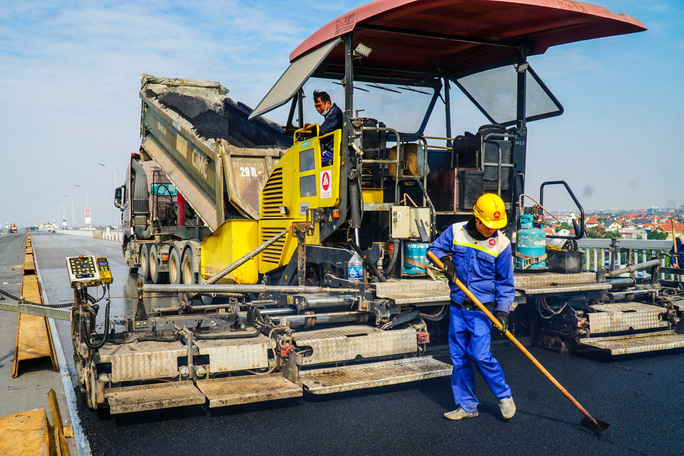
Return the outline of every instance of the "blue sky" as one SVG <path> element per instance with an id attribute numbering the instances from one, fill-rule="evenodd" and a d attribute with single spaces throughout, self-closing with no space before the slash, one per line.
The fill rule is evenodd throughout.
<path id="1" fill-rule="evenodd" d="M 2 135 L 0 175 L 0 221 L 32 226 L 65 211 L 71 224 L 71 200 L 63 195 L 73 197 L 77 223 L 82 224 L 86 192 L 75 184 L 87 189 L 94 223 L 113 223 L 119 216 L 112 203 L 114 180 L 113 171 L 97 163 L 115 167 L 119 183 L 123 181 L 128 154 L 139 149 L 139 73 L 221 81 L 230 91 L 231 97 L 254 107 L 287 66 L 289 53 L 319 27 L 365 1 L 268 1 L 262 0 L 105 2 L 91 1 L 51 1 L 11 2 L 3 0 L 0 17 L 0 130 Z M 680 137 L 684 129 L 684 30 L 684 3 L 680 0 L 606 0 L 593 2 L 612 11 L 637 17 L 649 28 L 647 32 L 555 47 L 529 61 L 566 108 L 564 116 L 530 124 L 527 179 L 529 192 L 536 194 L 541 180 L 564 179 L 570 183 L 586 208 L 631 208 L 681 205 L 684 201 L 680 178 L 684 164 L 684 143 Z M 484 121 L 476 117 L 459 131 L 474 131 Z"/>

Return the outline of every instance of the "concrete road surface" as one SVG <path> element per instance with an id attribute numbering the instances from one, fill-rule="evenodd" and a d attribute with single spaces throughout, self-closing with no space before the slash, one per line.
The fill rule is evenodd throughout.
<path id="1" fill-rule="evenodd" d="M 505 421 L 500 416 L 496 400 L 478 375 L 477 381 L 480 417 L 459 422 L 448 421 L 441 415 L 454 408 L 448 378 L 398 386 L 326 396 L 305 396 L 299 399 L 210 410 L 204 406 L 114 416 L 88 410 L 79 394 L 80 416 L 92 450 L 95 455 L 302 455 L 627 455 L 684 455 L 684 355 L 682 351 L 618 358 L 578 357 L 532 348 L 533 353 L 594 417 L 613 425 L 599 438 L 578 424 L 582 416 L 515 347 L 503 343 L 494 349 L 512 388 L 518 411 L 513 419 Z M 41 233 L 33 237 L 44 282 L 51 303 L 71 299 L 64 258 L 78 253 L 108 256 L 113 270 L 112 316 L 119 324 L 129 311 L 133 279 L 128 277 L 119 246 L 115 242 Z M 68 324 L 59 324 L 63 347 L 70 349 Z"/>

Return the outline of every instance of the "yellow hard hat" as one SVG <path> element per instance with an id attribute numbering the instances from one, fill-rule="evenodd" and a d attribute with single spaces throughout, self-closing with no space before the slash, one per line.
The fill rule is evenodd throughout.
<path id="1" fill-rule="evenodd" d="M 501 229 L 507 225 L 507 218 L 505 205 L 503 200 L 498 195 L 490 193 L 488 193 L 479 197 L 473 209 L 474 215 L 486 226 L 491 229 Z"/>

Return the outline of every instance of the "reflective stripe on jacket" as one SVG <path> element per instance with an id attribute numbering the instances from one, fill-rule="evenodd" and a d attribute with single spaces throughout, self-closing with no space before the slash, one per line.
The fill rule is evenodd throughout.
<path id="1" fill-rule="evenodd" d="M 433 253 L 440 259 L 445 256 L 450 256 L 456 267 L 459 280 L 483 303 L 496 302 L 496 310 L 509 312 L 515 295 L 512 258 L 510 241 L 502 232 L 498 231 L 490 238 L 478 241 L 468 234 L 466 227 L 467 222 L 454 224 L 446 230 L 433 242 L 428 251 Z M 458 304 L 463 303 L 466 294 L 451 282 L 451 299 Z"/>

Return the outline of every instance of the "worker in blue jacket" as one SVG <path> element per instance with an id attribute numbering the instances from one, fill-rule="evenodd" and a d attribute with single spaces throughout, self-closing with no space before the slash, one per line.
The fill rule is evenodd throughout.
<path id="1" fill-rule="evenodd" d="M 341 110 L 336 104 L 332 102 L 327 92 L 321 91 L 314 91 L 313 95 L 314 101 L 314 106 L 318 113 L 322 115 L 325 120 L 320 126 L 319 136 L 323 136 L 343 127 L 343 115 Z M 331 164 L 333 157 L 334 142 L 332 136 L 321 140 L 322 154 L 322 165 L 327 166 Z"/>
<path id="2" fill-rule="evenodd" d="M 449 338 L 449 348 L 453 367 L 451 383 L 456 409 L 443 415 L 448 419 L 457 420 L 478 416 L 477 407 L 479 403 L 475 395 L 474 363 L 499 401 L 499 406 L 503 417 L 507 419 L 514 417 L 516 409 L 509 386 L 499 363 L 490 353 L 492 321 L 454 284 L 456 277 L 493 313 L 503 326 L 505 332 L 508 326 L 508 315 L 515 295 L 512 258 L 510 241 L 498 230 L 508 225 L 504 201 L 496 194 L 483 194 L 474 205 L 474 216 L 468 222 L 456 223 L 444 231 L 427 250 L 440 258 L 445 267 L 446 276 L 450 279 L 451 291 Z"/>

